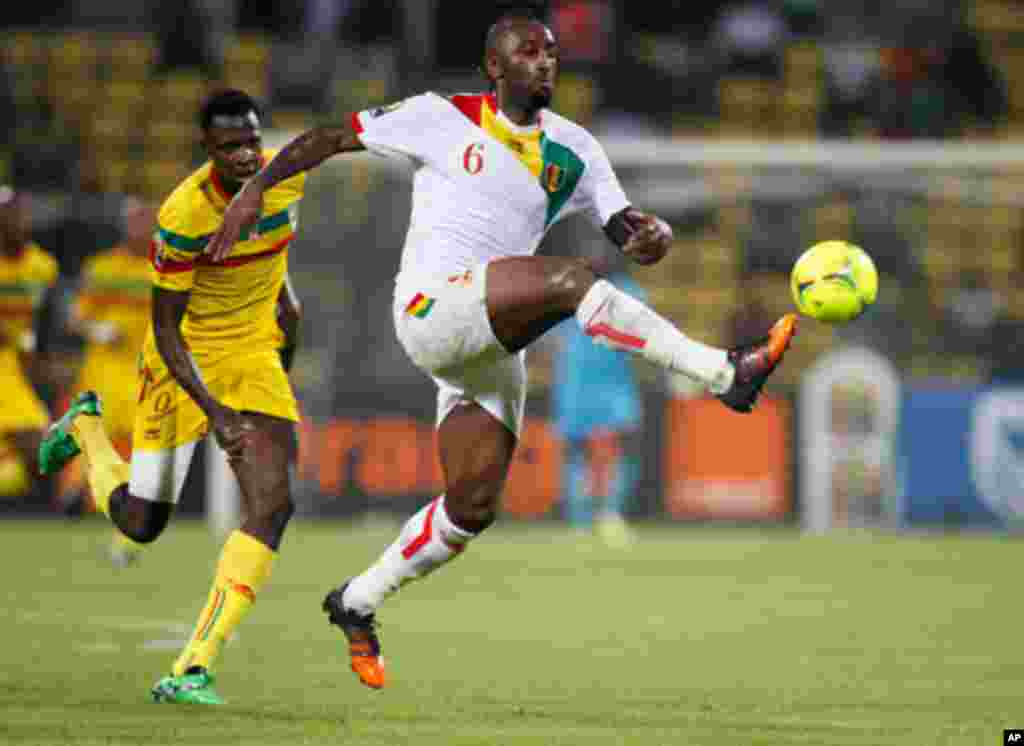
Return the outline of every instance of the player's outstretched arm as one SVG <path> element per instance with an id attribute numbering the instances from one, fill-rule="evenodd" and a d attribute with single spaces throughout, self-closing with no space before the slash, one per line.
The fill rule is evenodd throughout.
<path id="1" fill-rule="evenodd" d="M 186 391 L 208 417 L 218 442 L 232 460 L 239 458 L 246 444 L 246 433 L 253 428 L 239 413 L 221 404 L 214 399 L 202 381 L 189 353 L 180 329 L 190 296 L 190 291 L 174 291 L 159 287 L 153 287 L 152 316 L 156 346 L 161 357 L 175 381 Z"/>
<path id="2" fill-rule="evenodd" d="M 243 231 L 253 225 L 260 216 L 263 192 L 283 180 L 302 172 L 314 168 L 331 156 L 341 153 L 358 151 L 364 148 L 349 118 L 343 125 L 315 128 L 300 135 L 291 141 L 255 176 L 249 180 L 233 199 L 225 213 L 221 227 L 210 240 L 204 250 L 215 261 L 219 261 L 226 256 Z"/>
<path id="3" fill-rule="evenodd" d="M 639 264 L 646 265 L 654 264 L 664 257 L 673 239 L 672 229 L 665 221 L 652 214 L 645 213 L 632 207 L 627 207 L 611 216 L 603 228 L 608 238 L 619 247 L 626 255 Z"/>

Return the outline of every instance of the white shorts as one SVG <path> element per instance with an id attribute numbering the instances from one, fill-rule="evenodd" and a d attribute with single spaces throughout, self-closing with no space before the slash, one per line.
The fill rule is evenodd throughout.
<path id="1" fill-rule="evenodd" d="M 130 465 L 131 473 L 129 485 L 129 492 L 136 497 L 153 502 L 177 504 L 191 463 L 198 440 L 161 450 L 147 451 L 133 449 Z"/>
<path id="2" fill-rule="evenodd" d="M 526 396 L 525 351 L 511 355 L 495 337 L 490 325 L 486 307 L 486 263 L 461 274 L 443 277 L 401 278 L 396 288 L 393 310 L 397 337 L 412 362 L 431 377 L 438 386 L 437 425 L 441 424 L 454 407 L 466 401 L 476 402 L 518 436 L 521 430 Z"/>
<path id="3" fill-rule="evenodd" d="M 155 451 L 134 450 L 131 457 L 129 491 L 133 496 L 153 502 L 178 504 L 182 491 L 197 445 L 203 441 L 205 448 L 205 480 L 207 512 L 232 505 L 237 506 L 240 501 L 240 487 L 226 455 L 211 433 L 202 441 L 192 441 L 171 448 Z"/>

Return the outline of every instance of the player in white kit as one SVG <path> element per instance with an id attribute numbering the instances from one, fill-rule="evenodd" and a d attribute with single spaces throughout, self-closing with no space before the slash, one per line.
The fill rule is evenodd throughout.
<path id="1" fill-rule="evenodd" d="M 437 429 L 446 491 L 410 519 L 375 564 L 328 595 L 323 608 L 348 637 L 352 667 L 364 684 L 378 689 L 385 684 L 384 664 L 375 630 L 375 609 L 404 583 L 423 576 L 460 554 L 468 543 L 494 521 L 522 422 L 526 384 L 524 349 L 557 323 L 573 315 L 594 342 L 634 352 L 657 364 L 698 381 L 733 410 L 750 411 L 765 380 L 779 363 L 795 332 L 795 316 L 783 316 L 764 339 L 726 351 L 693 341 L 649 308 L 595 275 L 582 260 L 533 255 L 549 226 L 568 215 L 584 211 L 632 260 L 649 265 L 664 257 L 673 235 L 665 221 L 631 207 L 601 147 L 586 130 L 549 110 L 559 58 L 554 37 L 546 26 L 526 15 L 503 15 L 488 33 L 484 69 L 494 88 L 491 94 L 444 96 L 429 92 L 388 107 L 359 112 L 342 126 L 313 129 L 292 141 L 235 197 L 207 250 L 217 261 L 258 215 L 263 192 L 284 178 L 314 167 L 333 154 L 363 150 L 407 161 L 414 171 L 411 220 L 396 281 L 393 309 L 397 336 L 413 362 L 434 379 L 438 386 Z"/>

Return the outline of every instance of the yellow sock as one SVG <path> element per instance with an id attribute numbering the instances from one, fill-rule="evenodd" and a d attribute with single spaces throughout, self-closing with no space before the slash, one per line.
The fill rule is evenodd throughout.
<path id="1" fill-rule="evenodd" d="M 128 483 L 130 478 L 130 467 L 121 458 L 108 437 L 100 417 L 83 415 L 75 418 L 71 426 L 71 434 L 81 449 L 87 465 L 87 477 L 97 509 L 109 516 L 109 504 L 111 495 L 120 485 Z"/>
<path id="2" fill-rule="evenodd" d="M 210 669 L 217 657 L 224 642 L 253 606 L 256 595 L 269 577 L 276 553 L 260 541 L 236 529 L 229 536 L 223 548 L 208 600 L 200 615 L 191 639 L 173 666 L 172 675 L 179 676 L 194 665 Z"/>

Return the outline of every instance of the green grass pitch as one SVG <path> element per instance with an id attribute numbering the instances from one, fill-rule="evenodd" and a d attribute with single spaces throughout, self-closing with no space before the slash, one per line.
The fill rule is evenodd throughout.
<path id="1" fill-rule="evenodd" d="M 1024 726 L 1024 663 L 1020 543 L 993 537 L 897 537 L 862 533 L 811 539 L 790 532 L 672 527 L 645 528 L 632 549 L 614 551 L 550 525 L 496 527 L 444 570 L 403 590 L 380 614 L 391 685 L 380 693 L 366 690 L 351 675 L 341 640 L 318 607 L 326 590 L 365 566 L 394 535 L 394 527 L 298 521 L 289 531 L 273 579 L 220 661 L 218 688 L 230 703 L 221 709 L 151 705 L 148 687 L 167 670 L 205 598 L 219 547 L 200 523 L 173 523 L 139 565 L 115 571 L 100 556 L 109 531 L 99 520 L 71 523 L 0 521 L 4 566 L 0 611 L 0 745 L 206 744 L 375 744 L 424 746 L 610 744 L 714 746 L 803 744 L 885 746 L 1000 744 L 1003 728 Z"/>

